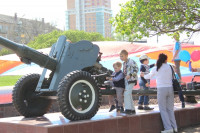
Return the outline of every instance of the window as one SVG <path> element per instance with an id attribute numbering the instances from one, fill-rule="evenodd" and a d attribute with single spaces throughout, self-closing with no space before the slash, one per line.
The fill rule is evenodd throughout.
<path id="1" fill-rule="evenodd" d="M 3 33 L 7 33 L 8 29 L 8 26 L 4 26 L 0 25 L 0 32 Z"/>
<path id="2" fill-rule="evenodd" d="M 4 26 L 0 25 L 0 33 L 2 31 L 3 27 Z"/>

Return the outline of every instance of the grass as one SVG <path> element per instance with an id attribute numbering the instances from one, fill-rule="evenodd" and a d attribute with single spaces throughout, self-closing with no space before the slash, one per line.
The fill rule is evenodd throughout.
<path id="1" fill-rule="evenodd" d="M 15 84 L 18 80 L 19 79 L 23 76 L 20 75 L 15 75 L 17 76 L 0 76 L 0 84 L 1 88 L 3 86 L 11 86 L 15 85 Z"/>

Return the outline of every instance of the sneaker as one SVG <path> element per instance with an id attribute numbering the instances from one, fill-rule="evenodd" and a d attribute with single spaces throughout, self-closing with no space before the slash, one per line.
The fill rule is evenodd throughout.
<path id="1" fill-rule="evenodd" d="M 117 108 L 118 108 L 118 100 L 116 99 L 114 100 Z"/>
<path id="2" fill-rule="evenodd" d="M 109 112 L 113 111 L 113 110 L 116 108 L 113 104 L 110 108 Z"/>
<path id="3" fill-rule="evenodd" d="M 173 129 L 169 129 L 171 130 L 166 130 L 160 132 L 162 133 L 174 133 Z"/>
<path id="4" fill-rule="evenodd" d="M 177 133 L 178 133 L 178 128 L 174 128 L 174 132 Z"/>
<path id="5" fill-rule="evenodd" d="M 139 105 L 138 108 L 138 110 L 143 110 L 145 108 L 143 106 Z"/>
<path id="6" fill-rule="evenodd" d="M 134 114 L 137 112 L 135 110 L 131 110 L 131 113 Z"/>
<path id="7" fill-rule="evenodd" d="M 122 105 L 120 112 L 124 112 L 124 109 Z"/>
<path id="8" fill-rule="evenodd" d="M 182 108 L 185 108 L 185 102 L 182 102 Z"/>
<path id="9" fill-rule="evenodd" d="M 144 110 L 153 110 L 155 108 L 151 108 L 148 106 L 144 106 Z"/>
<path id="10" fill-rule="evenodd" d="M 125 110 L 123 113 L 130 115 L 137 113 L 134 111 L 136 110 Z"/>
<path id="11" fill-rule="evenodd" d="M 123 106 L 117 107 L 117 110 L 115 111 L 122 113 L 124 112 L 124 110 Z"/>

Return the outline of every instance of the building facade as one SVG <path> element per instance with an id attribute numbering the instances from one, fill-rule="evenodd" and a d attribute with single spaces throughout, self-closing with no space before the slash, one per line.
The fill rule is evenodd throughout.
<path id="1" fill-rule="evenodd" d="M 2 36 L 8 39 L 16 42 L 19 43 L 27 44 L 29 41 L 35 39 L 33 38 L 39 35 L 39 34 L 43 34 L 51 32 L 53 30 L 57 30 L 57 28 L 48 23 L 45 23 L 43 19 L 39 21 L 40 20 L 33 20 L 17 17 L 17 14 L 16 14 L 13 16 L 4 15 L 0 14 L 0 36 Z"/>
<path id="2" fill-rule="evenodd" d="M 97 32 L 101 33 L 104 37 L 111 37 L 111 23 L 110 25 L 109 20 L 112 16 L 111 5 L 111 0 L 67 0 L 66 22 L 66 30 L 72 29 L 73 30 L 82 30 L 88 32 Z"/>

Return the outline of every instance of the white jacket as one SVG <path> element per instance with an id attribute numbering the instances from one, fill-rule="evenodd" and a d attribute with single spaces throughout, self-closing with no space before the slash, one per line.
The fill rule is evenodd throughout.
<path id="1" fill-rule="evenodd" d="M 145 79 L 147 79 L 151 78 L 155 76 L 156 80 L 157 88 L 162 87 L 172 87 L 172 71 L 170 65 L 166 63 L 163 63 L 161 67 L 160 67 L 158 71 L 157 70 L 156 71 L 157 67 L 154 67 L 149 74 L 145 75 L 144 76 Z"/>

